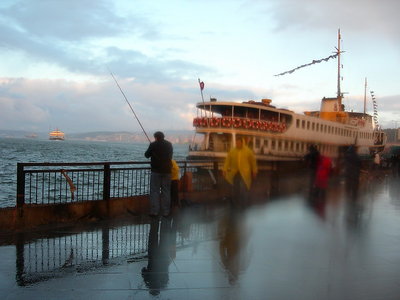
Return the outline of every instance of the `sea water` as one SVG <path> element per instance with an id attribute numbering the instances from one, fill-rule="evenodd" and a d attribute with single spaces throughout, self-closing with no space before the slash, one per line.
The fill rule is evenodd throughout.
<path id="1" fill-rule="evenodd" d="M 150 161 L 143 156 L 149 144 L 139 143 L 105 142 L 68 140 L 62 141 L 57 141 L 23 138 L 19 139 L 9 138 L 0 138 L 0 208 L 15 206 L 16 201 L 17 169 L 17 163 L 32 163 L 55 162 L 60 163 L 83 162 L 117 162 L 140 161 Z M 181 144 L 174 144 L 174 160 L 184 160 L 188 153 L 188 146 Z"/>

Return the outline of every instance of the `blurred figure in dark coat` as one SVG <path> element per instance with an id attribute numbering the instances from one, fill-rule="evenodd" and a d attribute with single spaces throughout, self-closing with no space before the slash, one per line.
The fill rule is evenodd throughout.
<path id="1" fill-rule="evenodd" d="M 309 148 L 309 152 L 305 155 L 304 159 L 310 171 L 309 180 L 309 198 L 312 199 L 316 196 L 314 194 L 316 193 L 315 188 L 315 182 L 318 163 L 319 158 L 320 154 L 316 146 L 314 145 L 310 145 Z"/>
<path id="2" fill-rule="evenodd" d="M 357 153 L 356 154 L 356 149 L 354 145 L 351 145 L 347 150 L 345 154 L 345 174 L 346 192 L 348 197 L 353 201 L 357 200 L 358 194 L 360 176 L 361 166 L 361 160 Z"/>

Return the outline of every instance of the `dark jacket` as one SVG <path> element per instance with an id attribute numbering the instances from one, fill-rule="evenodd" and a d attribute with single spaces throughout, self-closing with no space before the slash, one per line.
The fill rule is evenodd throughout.
<path id="1" fill-rule="evenodd" d="M 173 153 L 173 149 L 172 145 L 169 141 L 162 139 L 164 140 L 157 140 L 151 143 L 145 153 L 145 158 L 151 158 L 151 168 L 152 172 L 160 173 L 163 174 L 167 174 L 171 173 L 172 164 L 171 161 Z"/>
<path id="2" fill-rule="evenodd" d="M 361 160 L 354 148 L 350 148 L 346 151 L 345 156 L 345 176 L 347 180 L 358 181 L 359 179 L 361 167 Z"/>

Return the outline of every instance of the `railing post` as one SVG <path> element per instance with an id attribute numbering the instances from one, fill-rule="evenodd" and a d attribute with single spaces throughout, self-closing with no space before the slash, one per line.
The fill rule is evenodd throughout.
<path id="1" fill-rule="evenodd" d="M 219 181 L 218 163 L 219 162 L 215 161 L 213 163 L 213 170 L 214 176 L 216 183 L 215 181 L 215 186 L 214 186 L 215 188 L 218 187 Z"/>
<path id="2" fill-rule="evenodd" d="M 110 198 L 110 176 L 110 165 L 109 163 L 105 163 L 104 166 L 104 172 L 103 177 L 104 175 L 103 182 L 103 200 L 109 200 Z"/>
<path id="3" fill-rule="evenodd" d="M 187 161 L 184 161 L 184 163 L 183 170 L 184 168 L 183 175 L 183 184 L 182 191 L 185 193 L 187 190 L 187 178 L 186 180 L 187 174 L 186 175 L 187 171 Z"/>
<path id="4" fill-rule="evenodd" d="M 24 206 L 25 202 L 25 183 L 24 164 L 22 163 L 17 163 L 17 202 L 16 204 L 17 208 L 21 208 Z"/>
<path id="5" fill-rule="evenodd" d="M 103 184 L 103 200 L 106 201 L 107 213 L 109 216 L 110 212 L 110 202 L 109 204 L 110 196 L 110 183 L 111 179 L 110 170 L 110 165 L 109 163 L 105 163 L 104 165 Z"/>

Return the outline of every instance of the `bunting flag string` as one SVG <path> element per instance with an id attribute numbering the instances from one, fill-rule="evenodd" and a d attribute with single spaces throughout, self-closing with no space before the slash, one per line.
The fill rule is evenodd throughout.
<path id="1" fill-rule="evenodd" d="M 273 75 L 275 76 L 279 76 L 287 74 L 290 74 L 299 69 L 305 67 L 318 63 L 320 63 L 324 61 L 327 62 L 328 60 L 336 58 L 338 55 L 338 53 L 333 54 L 325 58 L 317 60 L 313 60 L 311 63 L 305 64 L 288 71 L 279 74 Z"/>
<path id="2" fill-rule="evenodd" d="M 373 118 L 375 125 L 375 126 L 379 126 L 378 119 L 377 102 L 375 96 L 374 91 L 370 91 L 371 97 L 373 101 L 373 109 L 374 113 Z"/>

